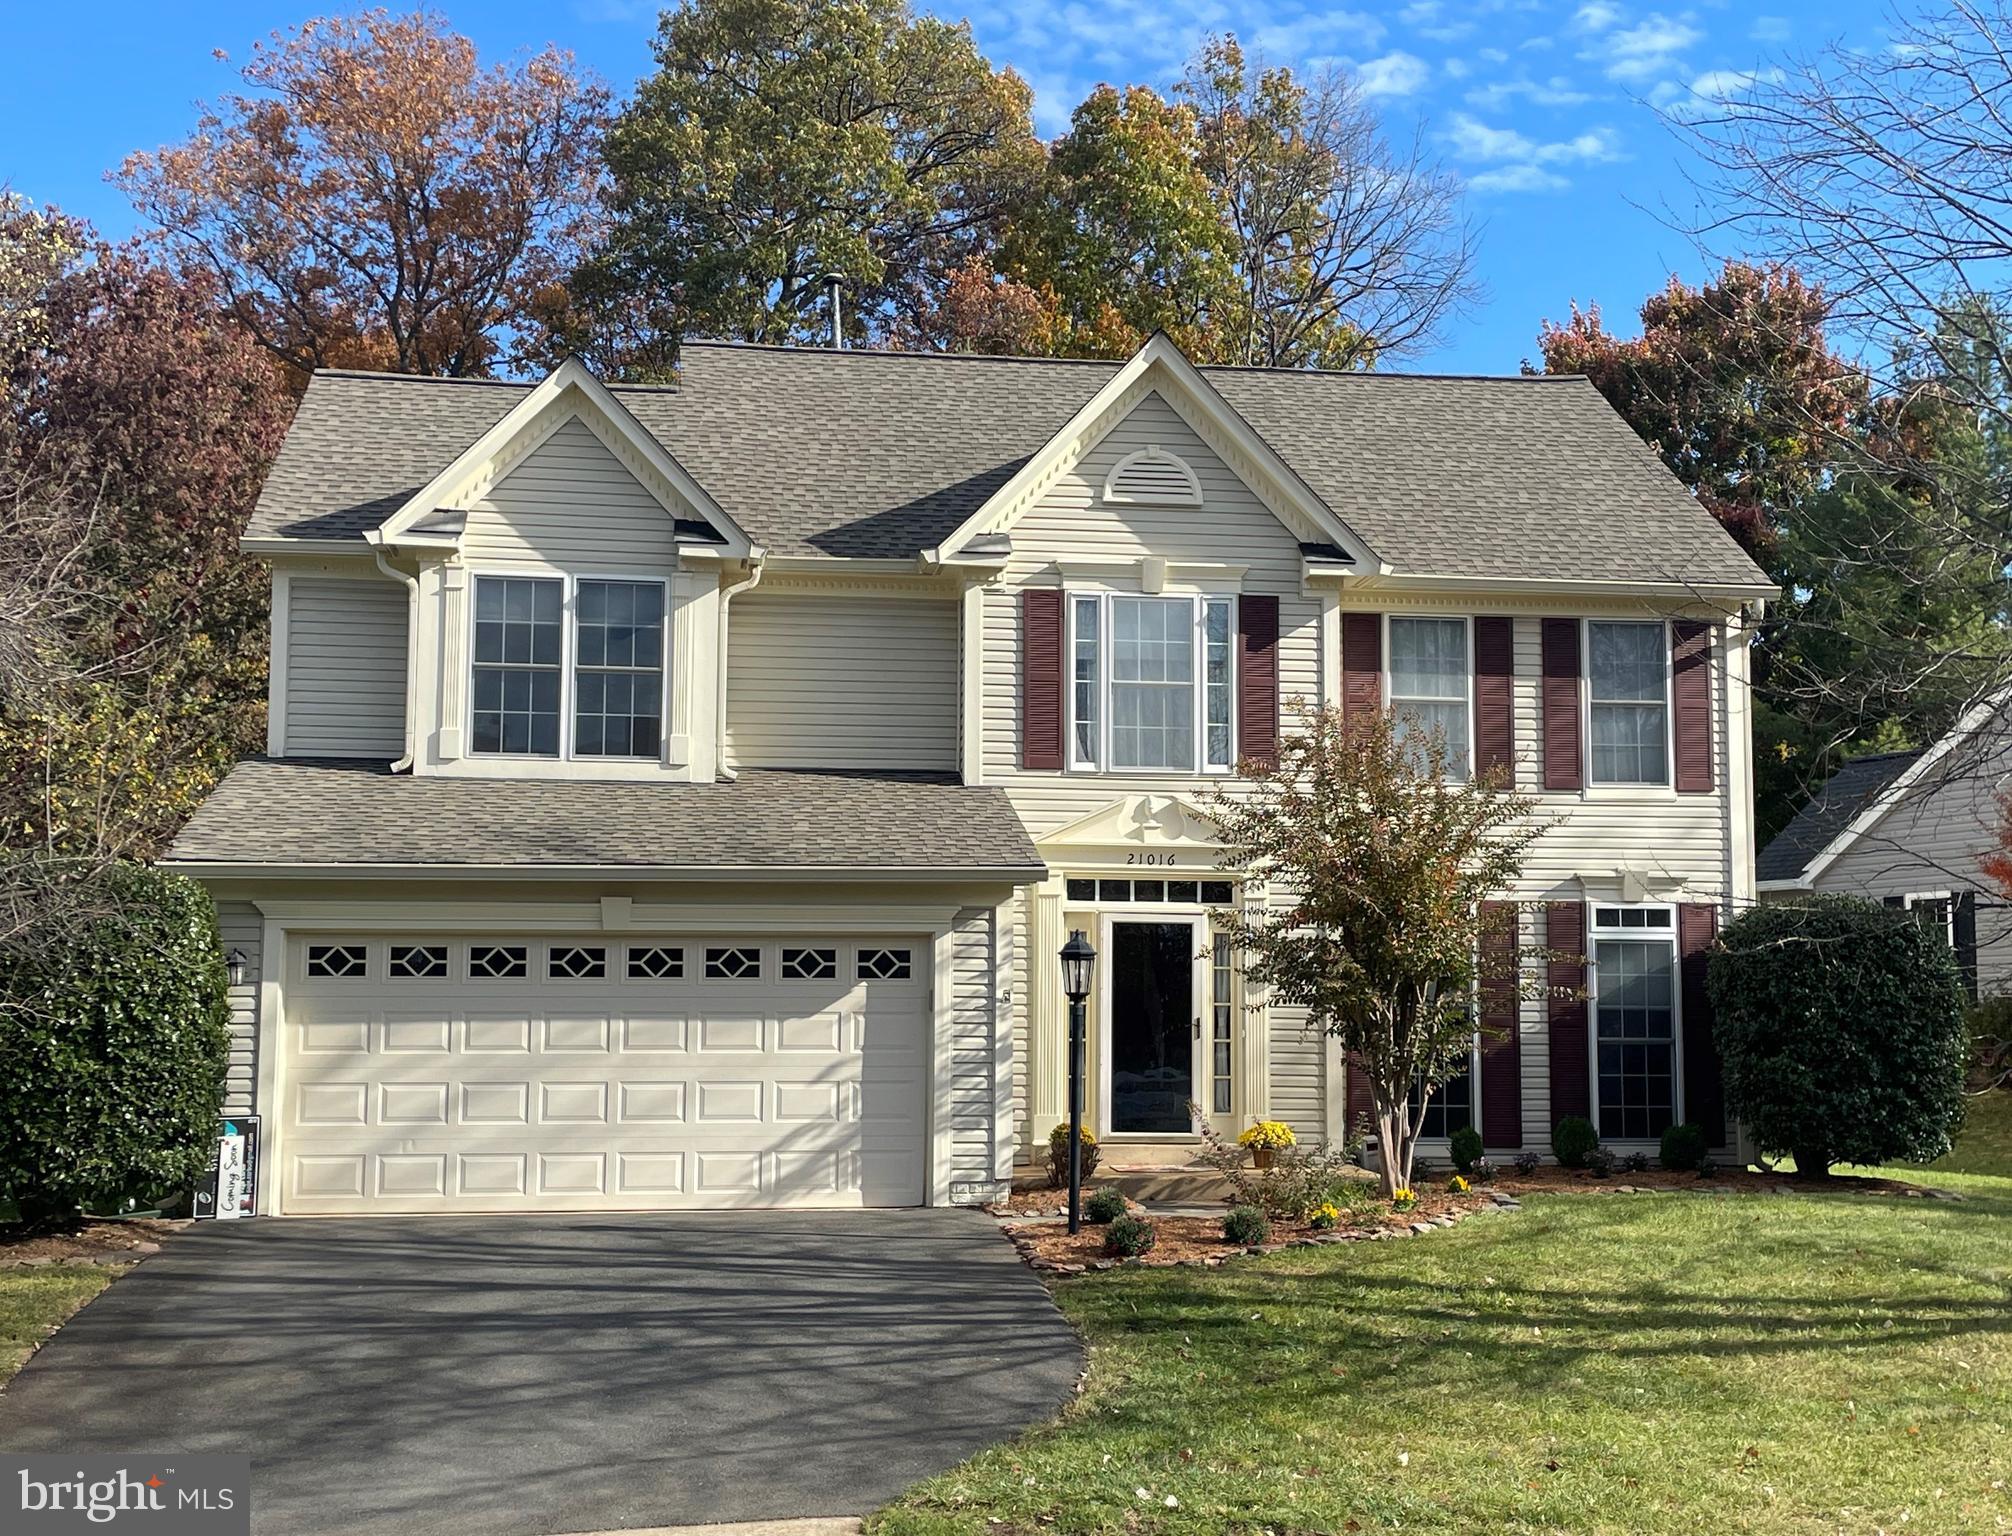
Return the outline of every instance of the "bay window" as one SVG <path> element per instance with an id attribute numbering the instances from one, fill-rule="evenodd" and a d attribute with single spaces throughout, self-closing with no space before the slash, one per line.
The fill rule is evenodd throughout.
<path id="1" fill-rule="evenodd" d="M 1433 731 L 1444 732 L 1449 777 L 1465 779 L 1470 767 L 1471 674 L 1468 623 L 1464 618 L 1393 617 L 1389 621 L 1389 704 L 1399 740 L 1428 738 Z"/>
<path id="2" fill-rule="evenodd" d="M 474 753 L 539 757 L 655 760 L 661 750 L 664 691 L 665 585 L 660 581 L 593 578 L 477 576 L 474 581 L 474 619 L 470 658 L 470 741 Z"/>
<path id="3" fill-rule="evenodd" d="M 1591 779 L 1594 784 L 1662 785 L 1668 782 L 1668 691 L 1669 641 L 1662 622 L 1587 622 Z"/>
<path id="4" fill-rule="evenodd" d="M 1232 599 L 1079 593 L 1070 599 L 1070 762 L 1072 769 L 1168 773 L 1219 772 L 1233 767 L 1233 676 Z"/>

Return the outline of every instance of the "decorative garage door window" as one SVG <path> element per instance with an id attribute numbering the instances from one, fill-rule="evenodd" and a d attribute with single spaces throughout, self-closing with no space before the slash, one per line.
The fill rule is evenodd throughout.
<path id="1" fill-rule="evenodd" d="M 607 951 L 603 946 L 554 946 L 549 953 L 548 974 L 553 980 L 596 980 L 605 978 L 607 973 Z"/>
<path id="2" fill-rule="evenodd" d="M 739 980 L 759 979 L 760 974 L 760 953 L 756 947 L 708 947 L 706 951 L 705 973 L 708 979 Z"/>
<path id="3" fill-rule="evenodd" d="M 683 948 L 672 946 L 630 946 L 627 953 L 627 976 L 633 980 L 656 980 L 682 978 L 684 972 Z"/>
<path id="4" fill-rule="evenodd" d="M 806 980 L 833 979 L 837 973 L 837 953 L 835 949 L 800 948 L 784 947 L 782 951 L 781 970 L 785 979 Z"/>
<path id="5" fill-rule="evenodd" d="M 504 980 L 528 978 L 528 947 L 521 945 L 498 945 L 477 943 L 470 950 L 470 976 L 474 979 Z"/>
<path id="6" fill-rule="evenodd" d="M 858 959 L 858 978 L 862 980 L 906 980 L 912 978 L 912 964 L 911 951 L 905 948 L 861 949 Z"/>
<path id="7" fill-rule="evenodd" d="M 443 945 L 407 945 L 393 944 L 390 950 L 388 973 L 392 979 L 446 979 L 449 974 L 447 947 Z"/>
<path id="8" fill-rule="evenodd" d="M 360 944 L 310 944 L 307 948 L 306 969 L 308 977 L 347 979 L 364 978 L 367 974 L 367 952 L 365 946 Z"/>

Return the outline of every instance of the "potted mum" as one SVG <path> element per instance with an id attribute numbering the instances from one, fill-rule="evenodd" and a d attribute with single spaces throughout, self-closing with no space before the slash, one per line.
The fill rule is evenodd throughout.
<path id="1" fill-rule="evenodd" d="M 1282 1121 L 1266 1120 L 1256 1122 L 1239 1136 L 1239 1144 L 1251 1150 L 1255 1169 L 1266 1170 L 1272 1168 L 1277 1151 L 1294 1146 L 1296 1138 L 1290 1127 Z"/>

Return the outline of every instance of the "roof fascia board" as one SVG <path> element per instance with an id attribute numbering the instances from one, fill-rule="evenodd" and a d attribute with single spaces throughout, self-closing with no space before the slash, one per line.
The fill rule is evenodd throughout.
<path id="1" fill-rule="evenodd" d="M 1763 893 L 1784 893 L 1807 892 L 1813 888 L 1807 875 L 1789 878 L 1780 877 L 1756 881 L 1756 891 Z"/>
<path id="2" fill-rule="evenodd" d="M 670 882 L 825 882 L 991 881 L 1030 884 L 1047 878 L 1044 864 L 970 867 L 946 866 L 863 866 L 574 864 L 570 865 L 464 864 L 320 863 L 197 860 L 168 858 L 157 861 L 157 868 L 191 876 L 218 879 L 370 879 L 411 880 L 504 879 L 528 881 L 618 878 Z"/>
<path id="3" fill-rule="evenodd" d="M 1872 799 L 1839 833 L 1805 864 L 1799 880 L 1811 886 L 1850 846 L 1883 819 L 1933 768 L 2012 701 L 2012 685 L 2006 685 L 1969 707 L 1959 721 Z"/>
<path id="4" fill-rule="evenodd" d="M 594 406 L 627 445 L 721 534 L 734 556 L 743 558 L 751 547 L 750 538 L 716 501 L 581 362 L 570 357 L 513 406 L 506 414 L 375 529 L 365 531 L 364 540 L 378 546 L 409 542 L 412 526 L 440 506 L 454 503 L 475 477 L 573 390 Z M 666 505 L 666 512 L 675 516 L 679 509 Z"/>
<path id="5" fill-rule="evenodd" d="M 1146 379 L 1153 368 L 1162 367 L 1216 426 L 1278 484 L 1292 509 L 1368 566 L 1384 567 L 1366 541 L 1318 497 L 1290 465 L 1237 413 L 1164 332 L 1157 332 L 1033 455 L 953 532 L 922 556 L 931 563 L 956 561 L 958 548 L 977 533 L 1002 530 L 1063 465 L 1089 451 L 1097 424 Z"/>
<path id="6" fill-rule="evenodd" d="M 1584 594 L 1626 594 L 1738 602 L 1767 601 L 1779 595 L 1779 588 L 1771 583 L 1693 583 L 1610 578 L 1559 580 L 1549 578 L 1473 576 L 1408 572 L 1407 573 L 1336 573 L 1360 590 L 1417 590 L 1436 589 L 1462 591 L 1512 590 L 1535 593 Z"/>
<path id="7" fill-rule="evenodd" d="M 371 550 L 358 537 L 330 538 L 297 538 L 273 535 L 247 536 L 239 539 L 239 552 L 256 557 L 282 557 L 286 556 L 370 558 Z"/>

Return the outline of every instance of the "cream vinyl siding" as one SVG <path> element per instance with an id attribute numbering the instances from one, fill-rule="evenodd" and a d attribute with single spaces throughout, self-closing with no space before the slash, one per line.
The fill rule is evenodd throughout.
<path id="1" fill-rule="evenodd" d="M 513 565 L 536 565 L 589 574 L 640 568 L 666 574 L 677 567 L 675 518 L 606 447 L 582 418 L 575 417 L 554 431 L 469 509 L 462 545 L 464 559 L 473 570 Z"/>
<path id="2" fill-rule="evenodd" d="M 1010 1120 L 999 1089 L 1008 1064 L 999 1061 L 999 967 L 1011 964 L 1002 954 L 993 908 L 972 908 L 959 911 L 950 937 L 952 974 L 950 1076 L 946 1092 L 950 1115 L 951 1201 L 989 1200 L 1002 1193 L 994 1167 L 1000 1140 L 1011 1135 Z"/>
<path id="3" fill-rule="evenodd" d="M 1278 595 L 1280 602 L 1279 680 L 1282 730 L 1292 723 L 1287 701 L 1299 696 L 1313 702 L 1319 691 L 1319 600 L 1302 595 L 1302 559 L 1296 538 L 1157 393 L 1145 399 L 1013 524 L 1011 534 L 1014 556 L 1001 581 L 985 590 L 982 695 L 985 782 L 1004 786 L 1035 839 L 1108 805 L 1122 794 L 1146 791 L 1195 795 L 1213 780 L 1197 774 L 1026 773 L 1019 768 L 1020 590 L 1026 586 L 1058 587 L 1057 560 L 1132 560 L 1152 556 L 1167 560 L 1244 566 L 1240 593 Z M 1196 474 L 1204 497 L 1202 506 L 1107 503 L 1100 498 L 1105 479 L 1120 459 L 1153 444 L 1182 458 Z"/>
<path id="4" fill-rule="evenodd" d="M 409 610 L 407 588 L 390 580 L 295 576 L 288 581 L 284 750 L 287 755 L 395 759 L 404 752 Z"/>
<path id="5" fill-rule="evenodd" d="M 258 1016 L 262 966 L 262 920 L 256 908 L 249 902 L 225 901 L 217 903 L 221 946 L 226 957 L 235 949 L 245 955 L 246 962 L 243 980 L 229 988 L 230 1044 L 223 1112 L 227 1114 L 250 1114 L 256 1110 L 256 1087 L 259 1049 Z"/>
<path id="6" fill-rule="evenodd" d="M 2012 767 L 2012 745 L 2004 740 L 2005 727 L 1994 722 L 1984 728 L 1984 738 L 1974 747 L 1959 746 L 1927 770 L 1916 786 L 1848 847 L 1815 881 L 1815 891 L 1859 894 L 1877 902 L 1889 896 L 1975 890 L 1980 995 L 2012 990 L 2012 907 L 1988 887 L 1978 870 L 1978 858 L 1996 847 L 2000 814 L 1995 796 Z"/>
<path id="7" fill-rule="evenodd" d="M 736 767 L 882 769 L 955 771 L 958 765 L 958 605 L 950 600 L 756 592 L 735 598 L 729 611 L 728 758 Z"/>

